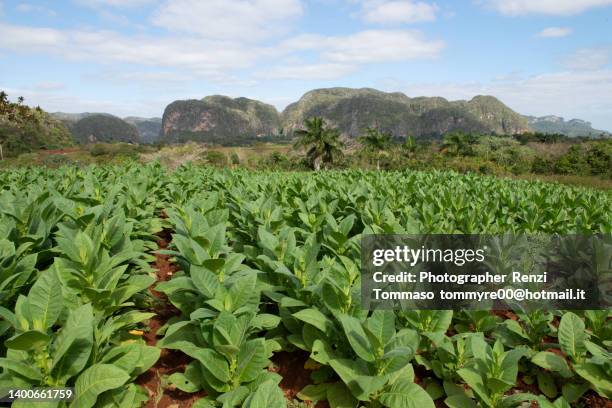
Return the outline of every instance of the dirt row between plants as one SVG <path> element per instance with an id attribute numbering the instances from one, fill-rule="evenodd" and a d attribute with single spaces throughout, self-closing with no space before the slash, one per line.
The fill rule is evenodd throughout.
<path id="1" fill-rule="evenodd" d="M 155 365 L 137 379 L 136 383 L 145 387 L 149 394 L 149 399 L 144 408 L 190 408 L 203 393 L 186 393 L 165 384 L 164 377 L 177 372 L 182 372 L 191 359 L 183 353 L 177 350 L 161 349 L 161 356 Z M 171 317 L 180 315 L 179 311 L 170 303 L 164 294 L 156 291 L 155 285 L 148 289 L 154 300 L 154 306 L 152 311 L 157 314 L 148 322 L 148 329 L 144 335 L 144 339 L 148 345 L 155 346 L 158 340 L 157 336 L 159 329 L 163 327 Z M 156 269 L 157 283 L 170 280 L 173 274 L 179 270 L 179 266 L 171 262 L 169 255 L 155 253 L 155 262 L 152 266 Z M 171 230 L 165 229 L 157 234 L 157 240 L 158 250 L 167 249 L 172 239 Z"/>

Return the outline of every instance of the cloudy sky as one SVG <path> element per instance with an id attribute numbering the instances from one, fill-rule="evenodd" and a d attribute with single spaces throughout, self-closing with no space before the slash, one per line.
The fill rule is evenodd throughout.
<path id="1" fill-rule="evenodd" d="M 593 126 L 612 130 L 612 0 L 175 0 L 110 0 L 24 1 L 0 0 L 0 86 L 14 98 L 22 94 L 29 104 L 40 104 L 45 110 L 70 112 L 103 111 L 119 115 L 160 116 L 167 104 L 176 99 L 201 98 L 210 94 L 251 97 L 271 103 L 281 109 L 310 89 L 335 86 L 364 87 L 403 92 L 410 96 L 441 96 L 451 99 L 468 99 L 478 94 L 493 94 L 520 113 L 538 115 L 553 114 L 592 121 Z"/>

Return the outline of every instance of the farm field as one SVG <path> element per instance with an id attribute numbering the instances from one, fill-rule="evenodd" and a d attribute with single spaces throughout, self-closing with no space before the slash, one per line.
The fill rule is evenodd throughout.
<path id="1" fill-rule="evenodd" d="M 8 169 L 0 171 L 0 388 L 75 387 L 76 398 L 70 403 L 15 402 L 12 407 L 246 407 L 419 408 L 610 407 L 612 395 L 612 323 L 610 310 L 513 312 L 467 311 L 362 311 L 360 305 L 360 237 L 369 233 L 612 233 L 612 192 L 546 183 L 435 171 L 376 172 L 372 171 L 275 172 L 215 169 L 188 164 L 171 171 L 157 162 L 143 165 Z"/>

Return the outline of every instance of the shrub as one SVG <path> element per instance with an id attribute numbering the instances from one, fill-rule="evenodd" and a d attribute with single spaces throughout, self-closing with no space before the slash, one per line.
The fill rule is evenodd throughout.
<path id="1" fill-rule="evenodd" d="M 109 149 L 103 144 L 95 144 L 91 147 L 90 152 L 91 156 L 96 157 L 108 154 L 110 153 Z"/>
<path id="2" fill-rule="evenodd" d="M 228 159 L 226 155 L 221 152 L 217 151 L 206 151 L 203 155 L 203 159 L 209 164 L 218 167 L 224 167 L 228 165 Z"/>
<path id="3" fill-rule="evenodd" d="M 531 169 L 533 173 L 540 174 L 552 174 L 554 171 L 555 163 L 551 160 L 537 156 L 534 160 L 532 164 L 532 168 Z"/>

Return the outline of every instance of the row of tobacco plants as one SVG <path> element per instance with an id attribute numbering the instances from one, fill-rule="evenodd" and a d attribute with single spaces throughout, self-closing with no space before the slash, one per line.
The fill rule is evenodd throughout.
<path id="1" fill-rule="evenodd" d="M 192 359 L 184 370 L 172 374 L 164 381 L 184 392 L 205 395 L 193 405 L 199 408 L 221 407 L 280 408 L 288 404 L 279 386 L 282 378 L 269 367 L 278 352 L 309 356 L 304 364 L 311 381 L 297 396 L 308 403 L 326 401 L 331 408 L 434 407 L 435 401 L 453 408 L 528 406 L 535 403 L 544 408 L 582 406 L 593 400 L 608 404 L 612 393 L 612 325 L 609 311 L 537 311 L 494 314 L 488 311 L 363 311 L 360 306 L 360 238 L 368 233 L 612 233 L 612 194 L 606 192 L 445 172 L 361 172 L 283 173 L 216 170 L 186 165 L 171 173 L 156 164 L 144 166 L 12 170 L 0 173 L 0 276 L 2 349 L 0 386 L 76 386 L 75 407 L 139 407 L 149 398 L 134 380 L 156 362 L 162 348 L 180 350 Z M 155 282 L 149 265 L 156 250 L 153 235 L 164 227 L 173 230 L 170 249 L 156 251 L 170 256 L 180 267 L 170 280 L 154 285 L 180 313 L 163 327 L 156 347 L 147 346 L 138 334 L 152 314 L 148 288 Z M 612 262 L 611 243 L 606 240 L 608 263 Z"/>

